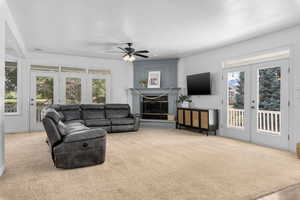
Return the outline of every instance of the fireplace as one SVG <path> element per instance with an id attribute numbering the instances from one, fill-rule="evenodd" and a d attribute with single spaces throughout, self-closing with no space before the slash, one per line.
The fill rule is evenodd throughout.
<path id="1" fill-rule="evenodd" d="M 167 120 L 168 118 L 169 109 L 168 108 L 169 104 L 168 100 L 168 96 L 148 96 L 142 98 L 141 107 L 142 120 L 143 119 L 152 119 L 163 120 Z"/>

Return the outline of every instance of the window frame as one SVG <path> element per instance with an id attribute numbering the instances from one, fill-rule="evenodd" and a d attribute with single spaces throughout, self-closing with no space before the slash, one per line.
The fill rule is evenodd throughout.
<path id="1" fill-rule="evenodd" d="M 4 116 L 17 116 L 21 115 L 21 109 L 22 95 L 20 94 L 22 90 L 20 83 L 21 83 L 21 70 L 20 63 L 18 59 L 8 58 L 6 58 L 5 60 L 5 64 L 7 62 L 13 62 L 17 64 L 16 66 L 17 68 L 17 89 L 16 93 L 17 101 L 17 112 L 5 112 L 5 108 L 4 111 Z M 5 66 L 5 71 L 6 69 L 6 64 Z M 5 106 L 5 101 L 4 103 L 4 108 Z M 6 81 L 6 76 L 5 79 Z M 6 93 L 5 94 L 6 96 Z"/>

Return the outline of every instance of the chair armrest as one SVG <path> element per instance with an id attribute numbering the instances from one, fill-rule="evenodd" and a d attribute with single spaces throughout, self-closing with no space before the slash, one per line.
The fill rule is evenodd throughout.
<path id="1" fill-rule="evenodd" d="M 106 133 L 107 132 L 103 129 L 100 128 L 96 129 L 84 130 L 71 133 L 67 135 L 63 138 L 63 142 L 69 143 L 70 142 L 77 142 L 85 140 L 93 139 L 96 138 L 105 137 Z"/>
<path id="2" fill-rule="evenodd" d="M 140 118 L 142 116 L 139 114 L 132 114 L 132 113 L 128 116 L 131 118 Z"/>
<path id="3" fill-rule="evenodd" d="M 141 115 L 139 114 L 130 114 L 129 117 L 134 119 L 134 130 L 137 131 L 138 131 L 138 130 L 140 126 L 140 121 Z"/>

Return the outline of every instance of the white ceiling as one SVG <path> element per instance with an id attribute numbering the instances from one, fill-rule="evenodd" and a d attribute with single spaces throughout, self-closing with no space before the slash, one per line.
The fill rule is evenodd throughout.
<path id="1" fill-rule="evenodd" d="M 153 58 L 165 58 L 178 57 L 244 40 L 295 25 L 300 23 L 300 0 L 126 0 L 8 0 L 9 6 L 29 50 L 34 51 L 41 49 L 46 52 L 106 58 L 120 58 L 119 54 L 111 54 L 111 50 L 116 50 L 116 43 L 125 42 L 133 42 L 135 47 L 150 50 Z"/>

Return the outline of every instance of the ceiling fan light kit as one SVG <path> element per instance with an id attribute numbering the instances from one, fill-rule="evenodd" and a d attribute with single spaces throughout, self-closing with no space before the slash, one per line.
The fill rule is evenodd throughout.
<path id="1" fill-rule="evenodd" d="M 117 47 L 124 53 L 126 54 L 123 56 L 123 60 L 127 62 L 132 62 L 136 60 L 136 56 L 139 57 L 145 58 L 149 58 L 149 56 L 145 55 L 143 55 L 149 53 L 149 51 L 147 50 L 141 50 L 137 51 L 133 48 L 132 47 L 133 44 L 131 43 L 127 43 L 128 47 L 123 48 L 121 47 Z"/>
<path id="2" fill-rule="evenodd" d="M 125 55 L 123 58 L 124 61 L 128 62 L 132 62 L 136 60 L 136 58 L 132 55 Z"/>

